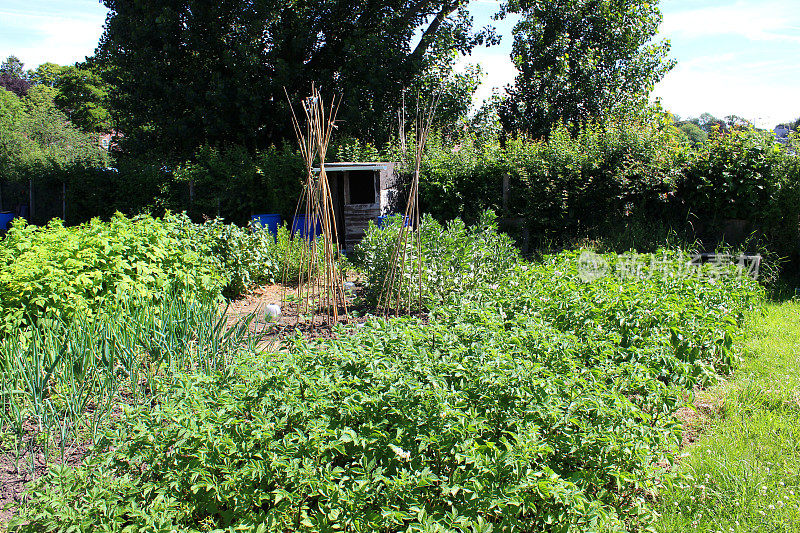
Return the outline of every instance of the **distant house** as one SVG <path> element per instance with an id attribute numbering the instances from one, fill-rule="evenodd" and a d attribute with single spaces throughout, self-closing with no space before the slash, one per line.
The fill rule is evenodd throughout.
<path id="1" fill-rule="evenodd" d="M 99 133 L 98 138 L 98 143 L 101 148 L 107 151 L 115 150 L 117 147 L 117 142 L 115 142 L 115 138 L 119 138 L 121 136 L 117 130 L 113 130 L 110 132 L 103 132 Z"/>

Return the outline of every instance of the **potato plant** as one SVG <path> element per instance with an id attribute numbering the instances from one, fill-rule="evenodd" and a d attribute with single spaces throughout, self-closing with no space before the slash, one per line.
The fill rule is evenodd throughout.
<path id="1" fill-rule="evenodd" d="M 760 305 L 761 291 L 752 279 L 732 271 L 688 272 L 685 255 L 666 251 L 635 276 L 620 275 L 614 256 L 604 258 L 612 267 L 607 276 L 584 282 L 577 253 L 567 252 L 530 265 L 505 248 L 491 221 L 480 231 L 456 225 L 432 235 L 425 245 L 433 259 L 440 245 L 464 251 L 460 260 L 426 267 L 443 275 L 426 277 L 428 318 L 372 319 L 325 339 L 290 338 L 278 354 L 244 350 L 217 372 L 176 369 L 154 403 L 128 409 L 80 468 L 55 468 L 32 490 L 32 500 L 18 521 L 18 530 L 145 531 L 434 531 L 505 532 L 640 531 L 652 523 L 652 494 L 680 443 L 681 425 L 674 415 L 690 390 L 736 365 L 739 325 L 747 313 Z M 367 254 L 385 254 L 385 242 L 373 230 Z M 382 268 L 367 257 L 365 268 Z M 367 269 L 367 280 L 379 277 Z"/>

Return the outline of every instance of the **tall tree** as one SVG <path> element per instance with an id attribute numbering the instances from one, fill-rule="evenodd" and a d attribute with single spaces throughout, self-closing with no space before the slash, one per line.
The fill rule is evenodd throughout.
<path id="1" fill-rule="evenodd" d="M 0 75 L 7 75 L 19 78 L 25 78 L 24 64 L 18 57 L 11 55 L 0 64 Z"/>
<path id="2" fill-rule="evenodd" d="M 108 66 L 108 77 L 113 87 L 110 105 L 130 151 L 161 149 L 169 156 L 190 155 L 197 146 L 235 143 L 255 148 L 291 135 L 285 89 L 296 99 L 307 94 L 313 81 L 328 95 L 341 94 L 343 98 L 339 115 L 344 131 L 375 140 L 390 133 L 402 89 L 409 86 L 420 72 L 441 61 L 441 53 L 467 53 L 476 45 L 493 37 L 489 31 L 473 32 L 464 0 L 191 0 L 103 0 L 110 12 L 96 56 Z"/>
<path id="3" fill-rule="evenodd" d="M 67 115 L 74 124 L 83 130 L 89 132 L 108 132 L 112 130 L 110 113 L 107 107 L 110 87 L 102 78 L 100 68 L 92 61 L 64 68 L 58 77 L 54 85 L 58 92 L 55 98 L 55 102 Z"/>
<path id="4" fill-rule="evenodd" d="M 623 106 L 644 101 L 653 87 L 675 64 L 667 57 L 670 46 L 668 41 L 652 42 L 662 18 L 657 3 L 649 0 L 509 0 L 501 14 L 516 13 L 522 17 L 513 30 L 514 38 L 512 58 L 519 72 L 514 84 L 507 89 L 508 95 L 500 111 L 504 127 L 508 131 L 519 131 L 538 136 L 547 134 L 552 126 L 559 121 L 575 125 L 594 119 Z"/>
<path id="5" fill-rule="evenodd" d="M 30 71 L 29 78 L 34 84 L 42 84 L 53 88 L 65 71 L 71 67 L 63 66 L 50 62 L 45 62 L 37 67 L 37 68 Z"/>
<path id="6" fill-rule="evenodd" d="M 24 65 L 20 59 L 12 55 L 0 64 L 0 87 L 12 92 L 20 97 L 25 96 L 32 85 L 31 81 L 28 79 L 24 69 Z"/>

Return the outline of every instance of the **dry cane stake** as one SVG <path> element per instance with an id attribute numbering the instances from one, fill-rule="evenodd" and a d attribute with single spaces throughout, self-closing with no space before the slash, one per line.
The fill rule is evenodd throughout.
<path id="1" fill-rule="evenodd" d="M 313 167 L 313 162 L 316 156 L 316 149 L 312 135 L 311 123 L 307 119 L 304 124 L 305 129 L 301 125 L 290 102 L 290 107 L 292 114 L 292 122 L 306 169 L 306 176 L 301 195 L 297 204 L 290 232 L 295 232 L 294 223 L 302 205 L 307 224 L 309 220 L 308 215 L 314 212 L 313 201 L 314 194 Z M 302 235 L 301 248 L 297 277 L 297 306 L 298 322 L 301 314 L 309 313 L 309 301 L 312 295 L 307 293 L 304 298 L 304 291 L 309 292 L 312 287 L 310 282 L 313 272 L 314 242 L 309 242 L 306 235 Z M 289 280 L 289 270 L 290 258 L 293 248 L 289 243 L 285 252 L 282 279 L 283 291 L 281 305 L 285 308 L 287 301 L 286 290 Z M 310 284 L 304 288 L 303 283 L 306 274 Z M 308 228 L 304 228 L 306 233 L 308 233 Z M 312 314 L 312 324 L 315 319 Z M 287 101 L 289 96 L 287 91 Z"/>
<path id="2" fill-rule="evenodd" d="M 301 267 L 298 276 L 298 323 L 301 310 L 311 311 L 311 323 L 313 328 L 317 309 L 312 300 L 325 307 L 325 316 L 333 323 L 338 322 L 340 307 L 347 317 L 347 307 L 342 279 L 337 264 L 340 254 L 332 196 L 325 169 L 325 158 L 335 124 L 338 105 L 334 99 L 327 114 L 322 96 L 316 88 L 312 88 L 312 95 L 301 102 L 306 120 L 302 128 L 292 107 L 293 123 L 307 170 L 306 184 L 297 209 L 305 198 L 305 213 L 307 225 L 303 248 Z M 321 227 L 321 250 L 317 249 L 318 241 L 314 236 L 318 223 Z M 314 180 L 313 162 L 319 157 L 319 176 Z M 285 263 L 288 267 L 288 249 Z M 303 288 L 304 278 L 307 282 Z"/>
<path id="3" fill-rule="evenodd" d="M 415 124 L 415 151 L 414 172 L 407 203 L 390 266 L 383 284 L 378 304 L 378 309 L 384 309 L 386 316 L 393 309 L 398 316 L 404 299 L 406 304 L 406 312 L 410 314 L 415 289 L 409 285 L 405 299 L 403 293 L 405 289 L 404 280 L 406 272 L 406 260 L 410 238 L 412 251 L 416 246 L 418 311 L 421 313 L 423 309 L 422 258 L 421 235 L 421 216 L 419 204 L 419 182 L 421 163 L 432 121 L 441 93 L 441 91 L 434 99 L 426 111 L 421 114 L 418 100 Z M 407 152 L 404 127 L 404 108 L 398 114 L 401 150 L 405 157 Z M 409 231 L 405 221 L 410 221 L 413 229 Z M 409 275 L 413 276 L 413 263 Z"/>

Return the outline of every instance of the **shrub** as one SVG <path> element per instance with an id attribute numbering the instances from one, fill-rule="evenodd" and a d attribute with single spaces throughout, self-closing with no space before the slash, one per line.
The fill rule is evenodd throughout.
<path id="1" fill-rule="evenodd" d="M 157 300 L 171 290 L 188 290 L 210 296 L 218 293 L 225 284 L 225 275 L 219 271 L 206 243 L 185 237 L 185 218 L 174 214 L 161 219 L 144 216 L 129 218 L 117 214 L 107 223 L 96 219 L 79 226 L 67 228 L 58 220 L 53 220 L 45 227 L 29 226 L 23 221 L 15 223 L 0 244 L 0 306 L 2 310 L 2 330 L 13 335 L 21 325 L 28 324 L 43 316 L 52 315 L 68 319 L 80 312 L 93 313 L 105 300 L 138 298 Z"/>
<path id="2" fill-rule="evenodd" d="M 233 224 L 227 224 L 221 219 L 213 219 L 201 225 L 194 224 L 187 219 L 183 219 L 183 225 L 187 238 L 205 243 L 214 259 L 218 262 L 219 270 L 225 274 L 228 281 L 223 292 L 225 296 L 231 298 L 241 295 L 254 285 L 279 281 L 286 247 L 290 245 L 288 230 L 284 227 L 279 228 L 278 240 L 282 245 L 277 245 L 275 236 L 259 228 L 242 228 Z"/>

